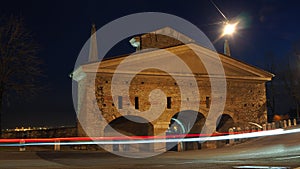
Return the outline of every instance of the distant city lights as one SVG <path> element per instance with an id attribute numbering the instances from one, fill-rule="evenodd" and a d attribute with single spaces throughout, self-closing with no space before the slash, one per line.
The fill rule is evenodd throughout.
<path id="1" fill-rule="evenodd" d="M 26 131 L 41 130 L 46 130 L 58 128 L 73 127 L 75 126 L 66 126 L 50 127 L 41 126 L 39 127 L 18 127 L 11 129 L 3 129 L 3 131 L 7 132 L 11 132 L 18 131 L 16 132 Z"/>

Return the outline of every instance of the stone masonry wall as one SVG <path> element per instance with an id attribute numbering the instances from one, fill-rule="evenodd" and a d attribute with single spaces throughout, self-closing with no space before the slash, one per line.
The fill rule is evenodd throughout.
<path id="1" fill-rule="evenodd" d="M 247 126 L 249 122 L 264 123 L 267 121 L 266 116 L 266 94 L 265 85 L 263 81 L 237 80 L 227 79 L 227 92 L 226 105 L 223 114 L 227 114 L 232 117 L 236 125 L 243 126 Z M 139 97 L 139 111 L 145 111 L 150 108 L 149 95 L 152 90 L 157 89 L 164 91 L 165 95 L 172 98 L 171 109 L 165 109 L 161 116 L 156 120 L 151 122 L 153 125 L 161 126 L 160 123 L 166 124 L 163 129 L 161 128 L 157 130 L 157 132 L 163 134 L 174 115 L 180 111 L 181 98 L 178 85 L 174 79 L 170 76 L 153 76 L 137 75 L 132 81 L 130 85 L 130 98 L 123 98 L 123 102 L 130 101 L 133 106 L 134 104 L 134 98 Z M 100 123 L 95 123 L 95 125 L 90 127 L 98 131 L 100 130 L 104 130 L 106 124 L 121 116 L 117 108 L 119 103 L 114 103 L 111 94 L 111 83 L 112 79 L 111 74 L 98 73 L 95 85 L 97 89 L 96 93 L 90 90 L 86 95 L 95 94 L 97 99 L 98 106 L 101 111 L 104 118 L 100 120 Z M 207 97 L 211 102 L 210 84 L 207 78 L 199 78 L 197 80 L 200 96 L 200 106 L 199 111 L 206 119 L 210 103 L 207 103 Z M 129 82 L 120 80 L 119 85 L 128 85 Z M 93 117 L 87 118 L 91 120 L 98 121 L 97 116 L 92 114 Z M 84 135 L 82 130 L 78 129 L 79 135 Z M 183 102 L 188 102 L 188 98 Z M 157 135 L 154 128 L 154 134 Z"/>
<path id="2" fill-rule="evenodd" d="M 248 122 L 253 122 L 261 124 L 267 122 L 267 117 L 266 96 L 266 92 L 265 83 L 260 81 L 253 81 L 227 80 L 227 100 L 225 110 L 225 112 L 232 113 L 231 115 L 238 126 L 242 126 L 246 127 L 248 124 Z"/>

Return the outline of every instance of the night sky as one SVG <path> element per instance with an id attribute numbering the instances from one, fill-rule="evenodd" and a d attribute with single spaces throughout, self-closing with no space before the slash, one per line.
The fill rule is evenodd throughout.
<path id="1" fill-rule="evenodd" d="M 212 24 L 224 20 L 209 0 L 191 1 L 162 0 L 158 1 L 153 0 L 145 1 L 141 0 L 137 1 L 115 1 L 111 0 L 107 1 L 63 1 L 45 0 L 39 1 L 21 0 L 19 1 L 13 0 L 1 2 L 0 9 L 2 16 L 14 15 L 23 17 L 27 28 L 32 32 L 41 49 L 39 56 L 43 61 L 43 69 L 46 77 L 41 80 L 49 88 L 38 96 L 29 101 L 21 100 L 13 100 L 10 104 L 6 106 L 3 118 L 3 128 L 14 128 L 18 126 L 66 126 L 75 125 L 75 114 L 72 101 L 72 81 L 69 76 L 73 69 L 77 57 L 83 45 L 89 37 L 92 23 L 95 23 L 98 28 L 122 16 L 139 12 L 163 12 L 179 16 L 189 21 L 199 27 L 208 37 L 211 41 L 215 41 L 220 34 L 221 25 L 216 25 Z M 276 62 L 279 63 L 284 60 L 293 42 L 300 40 L 300 12 L 299 8 L 300 2 L 296 1 L 258 0 L 215 0 L 215 2 L 229 19 L 237 17 L 246 21 L 244 25 L 230 41 L 231 53 L 234 58 L 259 67 L 264 68 L 266 64 L 265 53 L 272 52 L 276 54 Z M 128 43 L 125 43 L 112 51 L 110 55 L 117 55 L 127 53 L 134 50 Z M 217 50 L 222 53 L 222 45 L 224 38 L 214 43 Z"/>

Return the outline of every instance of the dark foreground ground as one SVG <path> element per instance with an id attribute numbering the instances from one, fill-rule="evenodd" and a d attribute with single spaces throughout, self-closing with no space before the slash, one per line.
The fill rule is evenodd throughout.
<path id="1" fill-rule="evenodd" d="M 185 168 L 210 168 L 208 169 L 236 168 L 240 166 L 268 166 L 279 167 L 300 168 L 300 133 L 294 133 L 296 134 L 283 135 L 260 138 L 233 146 L 216 149 L 205 149 L 196 151 L 176 152 L 168 152 L 154 157 L 142 159 L 133 159 L 116 156 L 109 153 L 93 151 L 62 151 L 58 152 L 48 151 L 26 152 L 0 151 L 0 169 L 14 169 L 18 168 L 39 169 L 41 168 L 46 169 L 86 169 L 84 168 L 91 169 L 97 168 L 104 169 L 151 169 L 170 168 L 174 169 Z"/>

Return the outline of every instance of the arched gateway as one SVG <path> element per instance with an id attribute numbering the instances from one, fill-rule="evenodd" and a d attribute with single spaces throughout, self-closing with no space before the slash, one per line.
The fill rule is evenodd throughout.
<path id="1" fill-rule="evenodd" d="M 113 120 L 104 128 L 104 136 L 113 137 L 120 136 L 153 136 L 153 125 L 145 119 L 142 118 L 137 116 L 132 116 L 128 119 L 127 116 L 120 116 L 120 117 Z M 135 151 L 133 152 L 140 151 L 138 152 L 145 151 L 143 152 L 153 151 L 153 147 L 151 147 L 151 144 L 143 143 L 145 144 L 117 144 L 111 145 L 111 149 L 114 151 L 124 151 L 122 152 L 131 151 Z M 129 119 L 134 119 L 135 121 L 132 121 Z M 141 123 L 135 122 L 136 121 L 138 121 Z"/>
<path id="2" fill-rule="evenodd" d="M 199 137 L 201 133 L 203 127 L 205 123 L 206 118 L 205 117 L 202 113 L 191 110 L 187 110 L 176 113 L 172 118 L 171 117 L 169 128 L 166 134 L 170 136 L 180 134 L 187 134 L 187 137 Z M 193 141 L 195 142 L 183 142 L 177 143 L 179 144 L 175 146 L 171 144 L 167 144 L 168 149 L 169 150 L 179 151 L 184 150 L 190 150 L 201 149 L 201 144 L 197 141 Z M 181 114 L 180 118 L 179 114 Z"/>
<path id="3" fill-rule="evenodd" d="M 194 133 L 199 134 L 207 118 L 212 98 L 210 81 L 215 78 L 219 78 L 218 74 L 209 76 L 204 65 L 198 57 L 209 60 L 210 65 L 215 65 L 216 60 L 214 55 L 218 55 L 222 63 L 226 76 L 227 87 L 226 104 L 223 112 L 234 112 L 231 118 L 236 126 L 243 126 L 247 125 L 249 121 L 259 123 L 266 122 L 266 94 L 265 83 L 271 80 L 273 75 L 267 72 L 244 63 L 225 55 L 217 53 L 194 43 L 183 44 L 180 39 L 171 38 L 165 35 L 160 35 L 160 32 L 169 32 L 173 34 L 177 34 L 177 38 L 188 37 L 170 28 L 164 28 L 153 33 L 146 34 L 134 39 L 141 45 L 138 49 L 153 48 L 162 48 L 168 51 L 170 54 L 163 53 L 159 50 L 149 50 L 134 54 L 131 66 L 139 65 L 142 62 L 164 63 L 168 65 L 175 55 L 189 66 L 193 74 L 187 74 L 180 72 L 180 67 L 178 67 L 178 72 L 173 72 L 172 76 L 168 73 L 155 69 L 146 69 L 140 72 L 129 82 L 120 80 L 119 86 L 129 85 L 129 96 L 112 96 L 111 86 L 112 78 L 117 67 L 127 56 L 122 56 L 106 59 L 101 62 L 93 62 L 82 65 L 72 73 L 72 78 L 77 81 L 78 95 L 78 136 L 113 136 L 119 133 L 127 135 L 163 136 L 176 133 Z M 187 117 L 183 120 L 177 120 L 177 113 L 181 111 L 181 104 L 190 105 L 189 97 L 183 98 L 180 93 L 178 82 L 174 80 L 173 76 L 180 76 L 180 78 L 191 77 L 195 78 L 198 87 L 198 91 L 193 91 L 200 94 L 198 111 L 189 111 L 188 109 L 183 112 Z M 130 146 L 118 145 L 110 148 L 115 151 L 163 151 L 169 146 L 165 143 L 156 144 L 152 147 L 147 145 Z M 160 104 L 164 106 L 161 112 L 148 112 L 148 115 L 158 115 L 154 120 L 141 124 L 135 123 L 133 118 L 128 119 L 120 112 L 124 112 L 129 116 L 134 116 L 135 119 L 145 121 L 135 111 L 145 112 L 151 108 L 151 104 Z M 226 115 L 221 117 L 220 123 L 216 127 L 216 131 L 225 132 L 232 123 Z M 149 98 L 151 92 L 157 88 L 164 93 L 163 99 L 157 102 L 154 97 L 150 103 Z M 184 150 L 191 149 L 197 149 L 202 147 L 197 143 L 190 142 L 182 146 Z M 91 50 L 97 50 L 96 44 L 91 44 Z M 124 77 L 130 75 L 130 71 L 122 72 Z M 188 83 L 184 83 L 184 88 L 188 88 L 193 84 Z M 127 109 L 128 104 L 134 105 L 133 109 Z M 195 114 L 195 119 L 190 119 L 189 116 Z M 216 121 L 206 124 L 209 125 L 215 125 Z M 92 43 L 96 43 L 96 37 L 93 37 Z M 199 52 L 196 57 L 194 51 Z M 91 99 L 94 95 L 96 100 Z M 108 126 L 116 130 L 111 130 Z M 194 120 L 195 124 L 190 122 Z"/>

